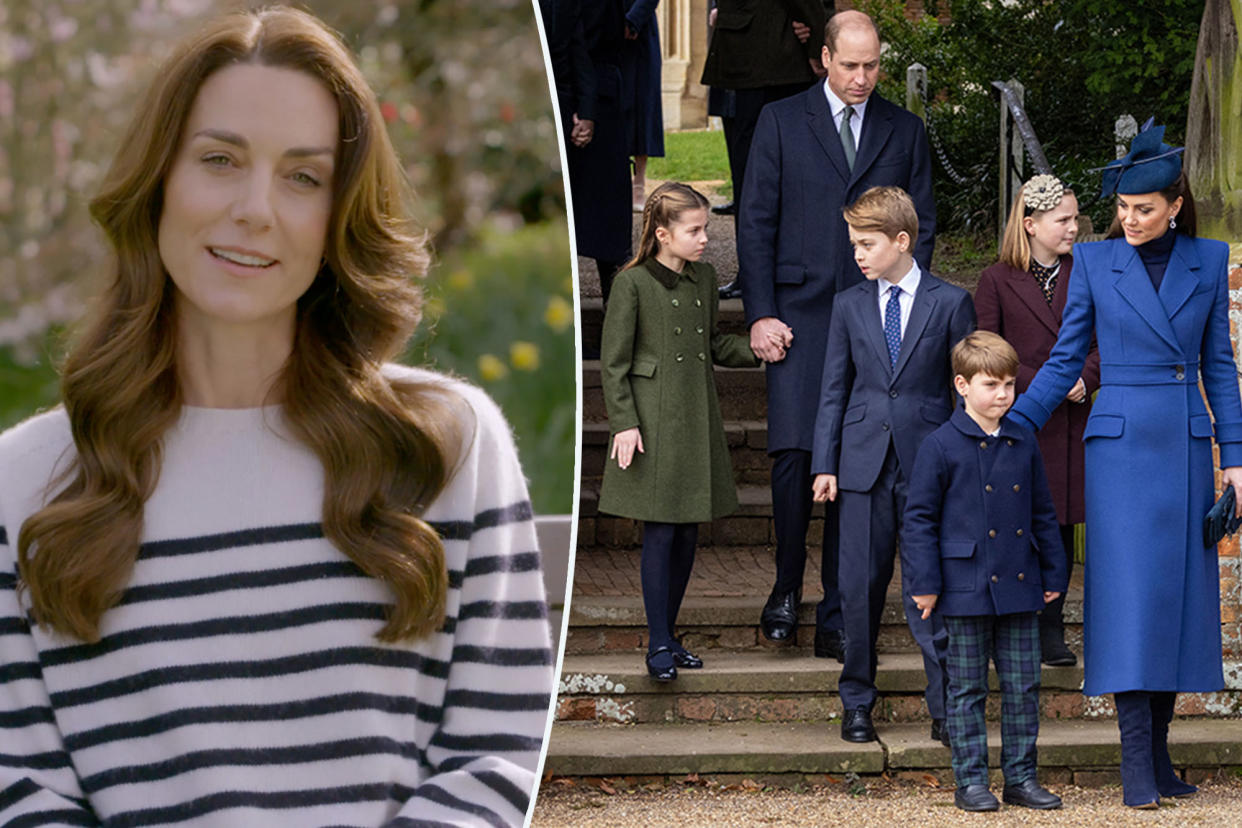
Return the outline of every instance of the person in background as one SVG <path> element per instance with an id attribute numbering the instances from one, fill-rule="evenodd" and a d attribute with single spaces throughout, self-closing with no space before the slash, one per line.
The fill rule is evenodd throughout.
<path id="1" fill-rule="evenodd" d="M 999 261 L 983 271 L 974 298 L 980 329 L 998 333 L 1016 348 L 1020 362 L 1016 377 L 1018 393 L 1024 392 L 1055 344 L 1067 300 L 1073 265 L 1072 247 L 1077 234 L 1077 199 L 1056 177 L 1041 174 L 1028 181 L 1015 197 L 1002 241 Z M 1084 521 L 1084 457 L 1082 437 L 1091 409 L 1091 397 L 1099 387 L 1099 355 L 1093 343 L 1087 354 L 1080 377 L 1037 435 L 1057 513 L 1068 572 L 1073 568 L 1074 525 Z M 1045 606 L 1039 616 L 1042 662 L 1055 666 L 1074 666 L 1078 659 L 1065 643 L 1063 615 L 1064 594 Z"/>
<path id="2" fill-rule="evenodd" d="M 655 10 L 659 0 L 632 0 L 625 15 L 625 44 L 622 53 L 622 69 L 627 98 L 626 113 L 626 137 L 629 153 L 633 160 L 632 202 L 634 212 L 642 212 L 645 201 L 647 158 L 664 156 L 664 132 L 661 83 L 662 60 L 659 33 Z"/>

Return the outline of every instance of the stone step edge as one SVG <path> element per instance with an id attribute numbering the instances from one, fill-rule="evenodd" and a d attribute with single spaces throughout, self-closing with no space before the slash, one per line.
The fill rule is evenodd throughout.
<path id="1" fill-rule="evenodd" d="M 695 773 L 876 773 L 949 768 L 951 755 L 949 749 L 931 739 L 926 723 L 902 724 L 877 723 L 880 741 L 856 745 L 840 740 L 839 727 L 831 723 L 762 723 L 606 725 L 564 722 L 553 724 L 544 771 L 549 775 L 612 776 L 635 774 L 681 775 Z M 1044 721 L 1040 728 L 1038 759 L 1040 768 L 1115 769 L 1121 760 L 1116 722 L 1108 721 Z M 1175 720 L 1170 730 L 1170 753 L 1176 767 L 1234 767 L 1242 765 L 1242 720 L 1188 720 Z M 998 768 L 1001 744 L 999 723 L 988 723 L 989 766 Z"/>

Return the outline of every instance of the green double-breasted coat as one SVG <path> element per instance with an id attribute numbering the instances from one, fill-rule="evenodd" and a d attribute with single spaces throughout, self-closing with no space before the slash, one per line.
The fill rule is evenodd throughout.
<path id="1" fill-rule="evenodd" d="M 680 523 L 705 522 L 736 510 L 737 496 L 713 377 L 713 363 L 737 368 L 758 366 L 747 337 L 716 331 L 718 301 L 715 269 L 704 263 L 686 262 L 680 274 L 651 259 L 616 275 L 604 322 L 601 350 L 602 382 L 611 435 L 638 426 L 645 450 L 623 471 L 611 457 L 607 461 L 598 505 L 601 512 L 648 521 Z"/>

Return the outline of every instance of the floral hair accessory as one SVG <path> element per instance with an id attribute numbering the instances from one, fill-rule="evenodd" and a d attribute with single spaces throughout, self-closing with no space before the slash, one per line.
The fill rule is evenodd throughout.
<path id="1" fill-rule="evenodd" d="M 1047 211 L 1056 207 L 1061 201 L 1064 191 L 1063 183 L 1056 177 L 1050 174 L 1042 174 L 1034 177 L 1025 184 L 1023 190 L 1024 205 L 1031 211 Z"/>

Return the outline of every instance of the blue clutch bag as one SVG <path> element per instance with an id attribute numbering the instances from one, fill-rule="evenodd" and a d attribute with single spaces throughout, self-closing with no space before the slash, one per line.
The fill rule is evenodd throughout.
<path id="1" fill-rule="evenodd" d="M 1221 496 L 1207 513 L 1203 523 L 1203 534 L 1205 547 L 1213 547 L 1227 534 L 1234 534 L 1242 524 L 1242 520 L 1235 516 L 1236 508 L 1236 496 L 1232 486 L 1227 485 Z"/>

